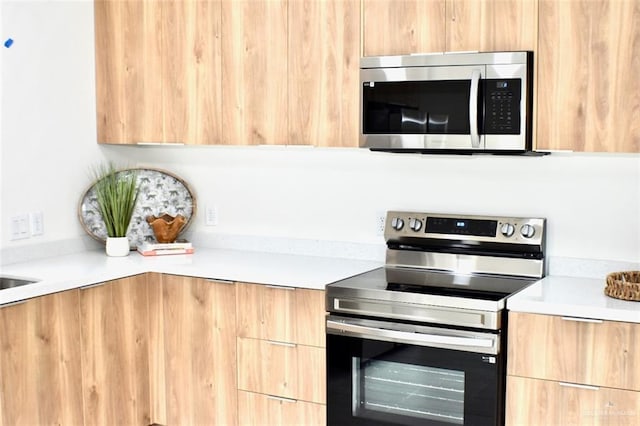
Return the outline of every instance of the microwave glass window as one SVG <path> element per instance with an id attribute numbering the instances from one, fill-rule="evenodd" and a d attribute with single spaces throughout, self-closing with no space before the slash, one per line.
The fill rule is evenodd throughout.
<path id="1" fill-rule="evenodd" d="M 352 360 L 353 366 L 353 399 L 352 404 L 354 417 L 377 419 L 381 416 L 392 416 L 409 417 L 421 421 L 434 421 L 446 424 L 464 424 L 464 408 L 465 372 L 454 370 L 375 359 L 364 359 L 354 356 Z"/>
<path id="2" fill-rule="evenodd" d="M 363 83 L 363 129 L 365 134 L 469 134 L 470 128 L 469 118 L 470 80 L 450 80 L 446 81 L 412 81 Z"/>

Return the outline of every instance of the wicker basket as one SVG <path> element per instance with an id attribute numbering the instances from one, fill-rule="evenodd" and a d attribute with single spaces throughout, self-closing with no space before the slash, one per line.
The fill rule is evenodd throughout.
<path id="1" fill-rule="evenodd" d="M 631 301 L 640 301 L 640 271 L 625 271 L 621 272 L 617 272 L 611 273 L 607 276 L 606 281 L 605 294 L 611 297 Z"/>

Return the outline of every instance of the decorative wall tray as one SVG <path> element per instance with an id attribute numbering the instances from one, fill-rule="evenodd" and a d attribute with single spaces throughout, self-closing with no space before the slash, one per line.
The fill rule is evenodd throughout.
<path id="1" fill-rule="evenodd" d="M 186 221 L 181 233 L 187 228 L 196 212 L 196 199 L 189 187 L 182 179 L 173 174 L 162 170 L 150 168 L 133 168 L 137 173 L 137 181 L 139 194 L 127 235 L 132 250 L 146 242 L 152 243 L 156 242 L 153 230 L 146 220 L 146 216 L 158 216 L 167 213 L 173 216 L 179 214 L 185 217 Z M 84 229 L 90 236 L 99 241 L 106 242 L 107 232 L 97 202 L 94 182 L 81 197 L 78 209 L 78 217 Z"/>

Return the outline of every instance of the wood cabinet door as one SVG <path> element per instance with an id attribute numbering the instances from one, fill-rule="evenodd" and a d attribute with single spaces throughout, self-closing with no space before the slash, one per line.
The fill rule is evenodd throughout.
<path id="1" fill-rule="evenodd" d="M 296 0 L 288 2 L 288 97 L 296 101 L 288 103 L 289 134 L 287 143 L 323 146 L 358 146 L 359 95 L 358 84 L 359 79 L 360 37 L 360 0 Z"/>
<path id="2" fill-rule="evenodd" d="M 326 406 L 324 405 L 297 400 L 283 398 L 243 391 L 238 391 L 239 418 L 239 425 L 244 426 L 258 426 L 262 425 L 281 426 L 297 426 L 301 425 L 312 426 L 322 426 L 326 425 Z"/>
<path id="3" fill-rule="evenodd" d="M 622 390 L 600 387 L 576 386 L 574 384 L 512 376 L 507 376 L 506 417 L 505 424 L 509 426 L 530 425 L 603 425 L 630 426 L 640 424 L 640 392 Z"/>
<path id="4" fill-rule="evenodd" d="M 441 52 L 446 51 L 446 20 L 446 0 L 364 0 L 362 4 L 363 38 L 363 56 L 390 55 L 397 55 L 414 53 Z"/>
<path id="5" fill-rule="evenodd" d="M 254 339 L 237 338 L 238 360 L 238 389 L 290 398 L 297 399 L 297 383 L 298 361 L 296 345 L 285 343 Z"/>
<path id="6" fill-rule="evenodd" d="M 287 0 L 256 1 L 252 0 L 222 0 L 222 32 L 224 40 L 222 44 L 222 96 L 224 100 L 222 115 L 224 126 L 222 133 L 222 144 L 255 145 L 288 144 L 288 130 L 287 57 L 288 53 L 287 44 Z"/>
<path id="7" fill-rule="evenodd" d="M 121 424 L 140 425 L 150 424 L 150 416 L 149 339 L 147 297 L 147 275 L 138 275 L 87 288 L 80 289 L 80 316 L 84 411 L 84 424 L 89 425 Z"/>
<path id="8" fill-rule="evenodd" d="M 97 136 L 100 143 L 124 144 L 142 142 L 160 142 L 164 140 L 163 127 L 163 99 L 162 58 L 165 53 L 162 48 L 162 38 L 159 26 L 162 19 L 160 3 L 152 0 L 95 0 L 94 4 L 96 61 Z"/>
<path id="9" fill-rule="evenodd" d="M 79 314 L 79 297 L 77 289 L 32 299 L 22 303 L 0 308 L 0 424 L 9 425 L 26 425 L 49 424 L 76 425 L 83 424 L 83 414 Z"/>
<path id="10" fill-rule="evenodd" d="M 267 340 L 301 344 L 321 347 L 325 347 L 325 308 L 324 291 L 289 287 L 284 287 L 245 283 L 238 283 L 237 287 L 236 300 L 238 316 L 238 336 Z"/>
<path id="11" fill-rule="evenodd" d="M 162 69 L 163 89 L 163 141 L 192 144 L 220 144 L 222 124 L 221 108 L 222 104 L 221 91 L 221 0 L 165 0 L 157 3 L 162 10 L 162 19 L 160 31 L 163 35 Z"/>
<path id="12" fill-rule="evenodd" d="M 245 283 L 237 283 L 236 302 L 238 319 L 237 324 L 237 336 L 292 343 L 296 343 L 295 322 L 295 287 L 282 287 Z"/>
<path id="13" fill-rule="evenodd" d="M 542 149 L 600 152 L 640 152 L 640 78 L 640 57 L 637 53 L 640 49 L 640 1 L 580 0 L 571 1 L 539 0 L 540 32 L 537 85 L 538 89 L 537 148 Z"/>
<path id="14" fill-rule="evenodd" d="M 245 338 L 237 338 L 238 354 L 238 389 L 288 398 L 325 404 L 326 399 L 325 352 L 324 348 Z"/>
<path id="15" fill-rule="evenodd" d="M 156 342 L 161 338 L 164 349 L 164 376 L 165 390 L 156 392 L 166 396 L 166 415 L 164 419 L 159 414 L 157 422 L 167 424 L 210 424 L 233 425 L 237 423 L 236 351 L 235 329 L 235 286 L 231 283 L 171 275 L 162 275 L 162 336 L 156 335 Z"/>
<path id="16" fill-rule="evenodd" d="M 489 1 L 467 0 L 447 0 L 447 40 L 446 51 L 470 51 L 537 50 L 538 40 L 538 0 L 495 0 Z"/>
<path id="17" fill-rule="evenodd" d="M 637 337 L 640 333 L 640 325 L 621 322 L 590 320 L 544 315 L 509 312 L 508 348 L 508 374 L 512 375 L 575 383 L 640 391 L 640 341 Z"/>

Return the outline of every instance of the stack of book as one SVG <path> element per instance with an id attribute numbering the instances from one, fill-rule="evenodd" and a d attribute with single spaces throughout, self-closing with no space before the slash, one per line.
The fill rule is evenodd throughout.
<path id="1" fill-rule="evenodd" d="M 137 247 L 137 251 L 144 256 L 172 255 L 173 254 L 190 254 L 194 252 L 194 249 L 191 242 L 184 240 L 180 241 L 177 241 L 173 243 L 144 243 Z"/>

